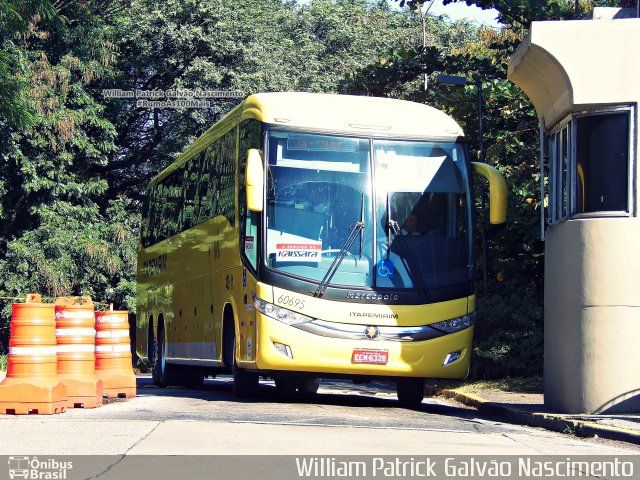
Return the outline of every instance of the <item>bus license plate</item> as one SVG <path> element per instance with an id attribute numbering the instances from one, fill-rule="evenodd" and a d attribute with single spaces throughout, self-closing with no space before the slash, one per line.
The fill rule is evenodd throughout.
<path id="1" fill-rule="evenodd" d="M 358 349 L 353 351 L 352 358 L 352 363 L 361 364 L 378 364 L 383 365 L 387 364 L 388 360 L 388 351 L 376 350 L 364 350 Z"/>

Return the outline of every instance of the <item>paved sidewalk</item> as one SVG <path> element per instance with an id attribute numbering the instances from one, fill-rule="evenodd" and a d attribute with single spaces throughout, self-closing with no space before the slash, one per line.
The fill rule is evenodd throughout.
<path id="1" fill-rule="evenodd" d="M 640 414 L 591 415 L 585 414 L 581 415 L 559 414 L 550 411 L 544 408 L 543 394 L 537 393 L 509 392 L 469 388 L 451 389 L 439 389 L 428 386 L 426 394 L 440 396 L 455 400 L 465 405 L 472 406 L 484 413 L 500 416 L 509 422 L 538 427 L 560 432 L 571 433 L 583 437 L 598 437 L 627 442 L 640 445 Z"/>

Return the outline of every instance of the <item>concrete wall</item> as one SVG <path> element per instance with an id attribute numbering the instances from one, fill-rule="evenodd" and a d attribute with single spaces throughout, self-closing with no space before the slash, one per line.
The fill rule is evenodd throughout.
<path id="1" fill-rule="evenodd" d="M 588 218 L 570 220 L 548 231 L 545 252 L 545 350 L 544 373 L 545 406 L 554 410 L 571 413 L 640 412 L 640 220 L 624 218 Z"/>
<path id="2" fill-rule="evenodd" d="M 637 101 L 640 97 L 640 66 L 638 46 L 640 35 L 640 19 L 623 19 L 619 20 L 592 20 L 533 22 L 529 34 L 510 59 L 507 78 L 522 88 L 534 104 L 539 117 L 544 118 L 547 127 L 551 127 L 569 113 L 596 105 L 622 103 Z"/>

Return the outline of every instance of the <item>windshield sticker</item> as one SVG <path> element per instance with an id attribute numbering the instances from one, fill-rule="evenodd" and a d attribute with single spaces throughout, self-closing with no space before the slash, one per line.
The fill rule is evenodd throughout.
<path id="1" fill-rule="evenodd" d="M 245 252 L 252 251 L 254 248 L 254 237 L 252 236 L 246 236 L 245 239 Z"/>
<path id="2" fill-rule="evenodd" d="M 312 262 L 319 263 L 321 259 L 322 242 L 311 242 L 304 243 L 276 243 L 276 262 Z"/>
<path id="3" fill-rule="evenodd" d="M 394 277 L 395 272 L 395 268 L 393 263 L 391 259 L 384 259 L 379 261 L 377 267 L 377 274 L 381 277 L 387 277 L 391 279 Z"/>
<path id="4" fill-rule="evenodd" d="M 313 170 L 345 172 L 358 173 L 361 171 L 360 164 L 342 161 L 332 161 L 312 159 L 306 159 L 302 160 L 298 159 L 284 158 L 279 157 L 277 161 L 277 166 L 282 167 L 286 167 Z"/>
<path id="5" fill-rule="evenodd" d="M 303 135 L 299 136 L 291 134 L 287 140 L 287 150 L 293 150 L 316 151 L 330 151 L 355 152 L 359 150 L 359 141 L 354 139 L 337 137 L 319 136 Z"/>

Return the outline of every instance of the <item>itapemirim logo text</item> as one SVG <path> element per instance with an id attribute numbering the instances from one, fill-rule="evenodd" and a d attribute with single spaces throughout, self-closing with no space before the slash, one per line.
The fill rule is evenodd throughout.
<path id="1" fill-rule="evenodd" d="M 18 456 L 10 456 L 8 461 L 9 475 L 9 479 L 52 480 L 67 480 L 67 472 L 73 468 L 73 462 L 69 461 L 59 461 L 52 458 L 40 459 L 38 457 Z"/>

